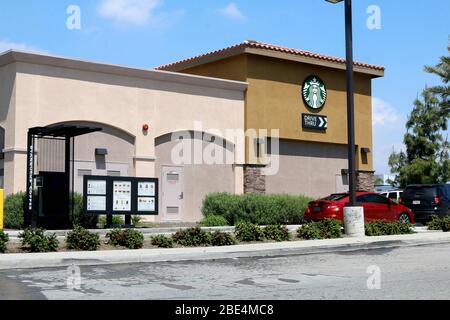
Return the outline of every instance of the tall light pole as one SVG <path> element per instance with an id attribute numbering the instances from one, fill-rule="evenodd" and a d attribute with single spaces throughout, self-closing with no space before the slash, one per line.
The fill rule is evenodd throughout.
<path id="1" fill-rule="evenodd" d="M 355 135 L 354 95 L 354 82 L 353 59 L 353 39 L 352 16 L 352 0 L 325 0 L 328 2 L 335 4 L 345 1 L 345 16 L 346 50 L 346 72 L 347 94 L 347 107 L 348 129 L 348 158 L 349 198 L 349 203 L 344 212 L 344 218 L 347 235 L 364 236 L 364 212 L 363 208 L 357 206 L 356 197 L 356 159 L 355 154 L 356 150 Z"/>

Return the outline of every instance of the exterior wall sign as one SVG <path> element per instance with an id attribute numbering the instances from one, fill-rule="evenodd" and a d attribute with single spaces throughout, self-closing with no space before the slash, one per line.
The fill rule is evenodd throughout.
<path id="1" fill-rule="evenodd" d="M 84 213 L 90 215 L 131 215 L 135 214 L 144 215 L 158 215 L 159 211 L 158 190 L 159 180 L 155 178 L 112 177 L 108 176 L 84 176 L 83 187 L 84 192 L 83 203 Z"/>
<path id="2" fill-rule="evenodd" d="M 34 150 L 33 146 L 30 141 L 30 137 L 29 139 L 28 154 L 28 158 L 27 187 L 27 197 L 28 209 L 30 213 L 33 208 L 33 189 L 34 169 Z"/>
<path id="3" fill-rule="evenodd" d="M 311 129 L 326 130 L 328 127 L 328 118 L 325 116 L 316 115 L 308 114 L 303 114 L 302 117 L 303 128 L 307 129 Z"/>
<path id="4" fill-rule="evenodd" d="M 323 81 L 319 77 L 312 75 L 305 79 L 302 89 L 302 93 L 303 99 L 306 105 L 310 108 L 316 110 L 323 108 L 326 102 L 327 98 L 327 90 L 325 85 Z"/>

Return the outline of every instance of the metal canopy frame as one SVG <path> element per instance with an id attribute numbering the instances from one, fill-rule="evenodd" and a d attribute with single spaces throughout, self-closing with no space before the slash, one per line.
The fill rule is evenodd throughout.
<path id="1" fill-rule="evenodd" d="M 25 224 L 34 227 L 38 226 L 38 216 L 35 211 L 34 202 L 34 197 L 35 163 L 35 153 L 36 139 L 44 139 L 65 140 L 64 176 L 66 193 L 64 208 L 61 208 L 62 213 L 68 216 L 73 216 L 74 204 L 73 206 L 74 196 L 74 170 L 73 165 L 71 171 L 71 163 L 74 164 L 75 142 L 76 137 L 92 133 L 102 131 L 102 128 L 96 127 L 72 125 L 66 125 L 62 124 L 53 126 L 41 127 L 36 127 L 29 129 L 28 133 L 27 154 L 27 200 L 26 207 Z M 70 210 L 70 198 L 72 188 L 72 210 Z M 72 185 L 69 183 L 72 178 Z M 72 158 L 71 155 L 71 147 L 72 149 Z"/>

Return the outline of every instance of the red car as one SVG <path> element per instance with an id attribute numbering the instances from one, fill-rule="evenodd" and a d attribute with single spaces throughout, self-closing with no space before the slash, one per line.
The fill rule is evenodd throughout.
<path id="1" fill-rule="evenodd" d="M 370 222 L 378 220 L 391 221 L 401 221 L 414 224 L 415 222 L 414 214 L 412 210 L 385 197 L 375 193 L 365 192 L 357 192 L 357 201 L 364 209 L 365 221 Z M 344 210 L 345 204 L 349 202 L 349 193 L 341 194 L 333 194 L 325 198 L 318 200 L 309 203 L 305 213 L 305 220 L 310 221 L 317 221 L 327 219 L 335 219 L 344 222 Z"/>

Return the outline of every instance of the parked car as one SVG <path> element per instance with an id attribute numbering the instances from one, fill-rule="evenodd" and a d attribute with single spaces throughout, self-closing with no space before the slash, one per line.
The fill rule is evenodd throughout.
<path id="1" fill-rule="evenodd" d="M 403 194 L 403 190 L 389 190 L 391 191 L 382 192 L 379 194 L 398 203 Z"/>
<path id="2" fill-rule="evenodd" d="M 415 224 L 415 218 L 412 210 L 405 206 L 397 203 L 387 198 L 376 193 L 366 192 L 357 192 L 357 202 L 361 204 L 364 208 L 365 221 L 370 222 L 378 220 L 391 221 L 391 222 L 400 221 Z M 339 194 L 333 194 L 325 198 L 310 202 L 305 213 L 305 220 L 310 221 L 317 221 L 327 219 L 335 219 L 344 222 L 344 210 L 345 204 L 349 202 L 349 193 L 341 193 Z"/>
<path id="3" fill-rule="evenodd" d="M 445 216 L 450 215 L 450 184 L 436 184 L 432 185 L 413 185 L 407 186 L 400 200 L 400 203 L 410 208 L 415 213 L 416 221 L 424 223 L 430 220 L 432 215 Z"/>
<path id="4" fill-rule="evenodd" d="M 375 185 L 375 187 L 374 191 L 379 193 L 388 191 L 393 189 L 396 188 L 391 185 Z"/>

